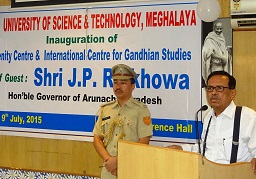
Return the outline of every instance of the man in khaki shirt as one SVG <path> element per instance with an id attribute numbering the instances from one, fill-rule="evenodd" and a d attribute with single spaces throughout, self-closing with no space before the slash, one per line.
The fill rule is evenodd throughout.
<path id="1" fill-rule="evenodd" d="M 117 100 L 101 105 L 99 115 L 93 131 L 94 135 L 94 146 L 97 152 L 104 162 L 101 174 L 101 179 L 117 179 L 117 150 L 118 140 L 121 139 L 140 143 L 149 144 L 150 138 L 153 134 L 152 127 L 151 116 L 150 112 L 145 104 L 136 100 L 132 96 L 132 92 L 135 87 L 135 79 L 138 76 L 133 69 L 128 66 L 124 64 L 117 64 L 112 69 L 112 78 L 114 83 L 113 90 L 116 96 Z"/>

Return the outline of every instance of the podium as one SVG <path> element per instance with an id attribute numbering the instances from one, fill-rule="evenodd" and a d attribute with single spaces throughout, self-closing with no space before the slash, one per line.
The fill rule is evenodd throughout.
<path id="1" fill-rule="evenodd" d="M 253 172 L 250 162 L 244 162 L 232 164 L 218 164 L 210 161 L 200 155 L 201 154 L 155 146 L 148 145 L 124 141 L 122 140 L 118 142 L 118 179 L 243 179 L 241 178 L 250 179 L 256 179 L 256 177 Z"/>

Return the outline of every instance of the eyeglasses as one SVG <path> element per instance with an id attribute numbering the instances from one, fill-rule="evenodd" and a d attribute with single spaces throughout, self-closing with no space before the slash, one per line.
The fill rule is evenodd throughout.
<path id="1" fill-rule="evenodd" d="M 224 91 L 225 88 L 229 88 L 230 87 L 218 86 L 213 87 L 215 86 L 206 86 L 205 88 L 207 92 L 212 92 L 214 89 L 218 92 L 220 92 Z"/>

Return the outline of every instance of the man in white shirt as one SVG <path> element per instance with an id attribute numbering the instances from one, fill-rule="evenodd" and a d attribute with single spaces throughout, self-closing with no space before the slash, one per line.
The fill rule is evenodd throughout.
<path id="1" fill-rule="evenodd" d="M 228 73 L 224 71 L 215 71 L 209 75 L 207 81 L 207 85 L 205 89 L 208 102 L 212 108 L 210 112 L 204 117 L 204 121 L 202 135 L 201 137 L 203 141 L 201 147 L 202 154 L 208 159 L 214 162 L 218 163 L 227 164 L 237 162 L 251 162 L 254 173 L 256 176 L 256 112 L 248 107 L 243 106 L 241 111 L 240 124 L 240 130 L 234 130 L 239 132 L 238 142 L 234 142 L 233 134 L 234 122 L 236 107 L 235 103 L 233 101 L 236 95 L 236 82 L 235 78 Z M 169 146 L 169 148 L 173 148 L 178 149 L 189 151 L 198 151 L 198 145 L 190 145 L 186 144 L 181 146 Z M 235 161 L 231 162 L 232 148 L 232 143 L 236 146 L 238 145 L 237 155 L 235 155 Z"/>

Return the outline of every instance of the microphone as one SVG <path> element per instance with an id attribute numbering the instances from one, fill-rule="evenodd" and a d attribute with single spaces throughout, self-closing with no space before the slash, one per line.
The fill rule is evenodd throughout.
<path id="1" fill-rule="evenodd" d="M 201 153 L 200 138 L 199 130 L 198 121 L 198 113 L 201 111 L 205 111 L 209 108 L 208 107 L 207 105 L 203 105 L 199 110 L 198 109 L 195 116 L 196 120 L 196 133 L 198 145 L 198 151 L 200 155 Z"/>
<path id="2" fill-rule="evenodd" d="M 201 111 L 205 111 L 209 108 L 208 107 L 207 105 L 203 105 L 197 112 Z"/>

